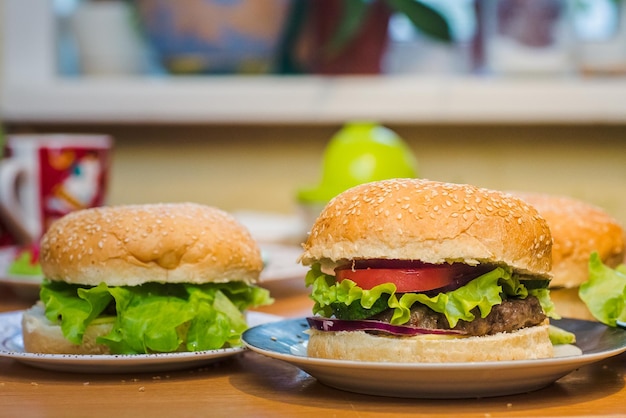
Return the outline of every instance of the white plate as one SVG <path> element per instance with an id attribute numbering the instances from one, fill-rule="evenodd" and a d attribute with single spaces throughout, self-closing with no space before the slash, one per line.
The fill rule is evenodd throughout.
<path id="1" fill-rule="evenodd" d="M 24 352 L 21 328 L 22 311 L 0 313 L 0 357 L 6 357 L 11 358 L 21 363 L 44 369 L 57 371 L 87 373 L 121 373 L 144 372 L 161 372 L 201 366 L 242 352 L 245 348 L 231 348 L 193 352 L 137 355 L 73 355 L 28 353 Z M 282 319 L 276 316 L 252 311 L 247 314 L 248 325 L 253 326 Z"/>
<path id="2" fill-rule="evenodd" d="M 244 332 L 242 339 L 248 348 L 269 357 L 289 362 L 308 373 L 322 383 L 341 390 L 373 395 L 418 398 L 466 398 L 500 396 L 526 392 L 543 388 L 580 367 L 618 354 L 626 350 L 626 331 L 616 328 L 609 328 L 599 323 L 570 319 L 563 319 L 552 323 L 576 334 L 578 350 L 571 346 L 564 352 L 559 352 L 555 358 L 535 360 L 463 363 L 394 363 L 344 361 L 306 357 L 308 336 L 305 332 L 309 327 L 305 318 L 279 321 L 254 327 Z"/>
<path id="3" fill-rule="evenodd" d="M 298 279 L 304 281 L 304 277 L 308 269 L 299 264 L 297 260 L 303 251 L 300 245 L 306 237 L 306 230 L 300 216 L 277 213 L 241 210 L 233 213 L 236 219 L 246 227 L 260 246 L 265 265 L 260 277 L 262 283 L 273 282 L 294 279 Z"/>
<path id="4" fill-rule="evenodd" d="M 304 279 L 308 269 L 297 262 L 298 258 L 302 253 L 302 248 L 295 246 L 276 244 L 261 244 L 260 246 L 265 265 L 260 277 L 261 284 L 265 282 L 277 281 L 293 279 L 300 279 L 304 284 Z"/>
<path id="5" fill-rule="evenodd" d="M 240 210 L 233 212 L 234 217 L 247 228 L 255 240 L 261 243 L 286 243 L 299 244 L 305 238 L 307 230 L 302 218 L 297 214 L 287 214 L 268 212 L 263 212 L 248 210 Z"/>
<path id="6" fill-rule="evenodd" d="M 32 276 L 15 276 L 5 275 L 5 277 L 0 277 L 0 284 L 5 285 L 12 289 L 17 296 L 25 300 L 36 300 L 39 296 L 40 288 L 42 281 L 42 277 Z"/>
<path id="7" fill-rule="evenodd" d="M 19 247 L 9 246 L 0 248 L 0 283 L 9 287 L 19 296 L 26 299 L 36 299 L 38 296 L 41 283 L 43 278 L 39 275 L 19 275 L 9 274 L 8 270 L 16 255 Z"/>

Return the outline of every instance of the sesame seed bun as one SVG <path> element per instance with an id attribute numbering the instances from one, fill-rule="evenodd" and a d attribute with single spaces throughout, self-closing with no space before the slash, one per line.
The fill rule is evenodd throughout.
<path id="1" fill-rule="evenodd" d="M 166 283 L 188 283 L 199 284 L 213 282 L 243 281 L 247 283 L 257 283 L 263 265 L 259 247 L 246 229 L 230 215 L 216 208 L 191 203 L 115 206 L 89 209 L 73 212 L 54 222 L 42 238 L 40 260 L 43 272 L 47 279 L 82 285 L 96 286 L 102 282 L 110 286 L 134 286 L 149 282 Z"/>
<path id="2" fill-rule="evenodd" d="M 570 197 L 536 193 L 526 193 L 518 192 L 517 195 L 536 208 L 541 215 L 545 218 L 550 228 L 553 239 L 552 256 L 552 276 L 551 287 L 558 287 L 571 288 L 577 287 L 588 279 L 588 268 L 589 258 L 592 252 L 597 251 L 603 263 L 611 267 L 615 267 L 624 261 L 625 245 L 624 231 L 621 225 L 603 209 L 588 203 Z"/>
<path id="3" fill-rule="evenodd" d="M 554 350 L 549 338 L 549 324 L 524 328 L 512 333 L 503 333 L 487 336 L 476 336 L 459 338 L 429 334 L 398 338 L 375 335 L 361 331 L 343 332 L 333 332 L 310 330 L 307 354 L 312 357 L 342 360 L 377 362 L 432 363 L 503 361 L 549 358 L 554 356 Z"/>
<path id="4" fill-rule="evenodd" d="M 340 264 L 359 259 L 386 259 L 415 260 L 435 264 L 458 262 L 474 265 L 481 263 L 509 266 L 518 273 L 541 279 L 550 278 L 552 240 L 547 223 L 534 208 L 517 197 L 497 191 L 472 186 L 417 179 L 393 179 L 359 185 L 337 196 L 326 206 L 313 226 L 306 242 L 301 260 L 307 266 L 319 261 L 325 271 L 331 271 Z"/>
<path id="5" fill-rule="evenodd" d="M 46 318 L 43 304 L 40 301 L 30 308 L 24 311 L 21 322 L 22 328 L 22 334 L 25 351 L 31 353 L 58 354 L 70 354 L 91 355 L 110 354 L 110 350 L 108 346 L 96 342 L 98 337 L 104 336 L 110 333 L 113 328 L 113 322 L 108 322 L 97 324 L 92 324 L 86 328 L 83 338 L 82 343 L 78 345 L 74 344 L 64 337 L 61 326 L 53 323 Z"/>

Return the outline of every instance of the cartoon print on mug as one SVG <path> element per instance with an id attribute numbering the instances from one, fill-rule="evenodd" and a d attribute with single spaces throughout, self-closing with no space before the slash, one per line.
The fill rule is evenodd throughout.
<path id="1" fill-rule="evenodd" d="M 19 245 L 27 245 L 37 242 L 53 221 L 75 210 L 104 205 L 105 201 L 108 173 L 111 158 L 112 138 L 104 134 L 17 134 L 8 136 L 6 145 L 7 153 L 0 163 L 0 213 L 10 235 L 10 240 Z"/>
<path id="2" fill-rule="evenodd" d="M 74 155 L 70 164 L 65 170 L 65 178 L 54 186 L 51 194 L 48 198 L 46 204 L 48 210 L 52 212 L 67 213 L 71 211 L 94 206 L 98 197 L 99 186 L 102 176 L 102 163 L 95 152 L 90 152 L 77 159 Z M 55 156 L 51 153 L 50 158 L 52 160 Z M 51 161 L 51 167 L 54 163 Z"/>

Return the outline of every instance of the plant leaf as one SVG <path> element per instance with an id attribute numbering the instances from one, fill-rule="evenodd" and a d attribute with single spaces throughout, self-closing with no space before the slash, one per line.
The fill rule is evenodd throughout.
<path id="1" fill-rule="evenodd" d="M 403 14 L 412 22 L 415 27 L 430 36 L 436 39 L 447 42 L 453 41 L 449 25 L 445 18 L 437 11 L 428 5 L 416 0 L 387 0 L 387 2 L 392 9 Z"/>
<path id="2" fill-rule="evenodd" d="M 341 51 L 356 35 L 361 28 L 363 24 L 369 7 L 370 1 L 366 0 L 342 0 L 343 8 L 342 14 L 338 22 L 337 27 L 327 46 L 327 53 L 333 55 Z"/>

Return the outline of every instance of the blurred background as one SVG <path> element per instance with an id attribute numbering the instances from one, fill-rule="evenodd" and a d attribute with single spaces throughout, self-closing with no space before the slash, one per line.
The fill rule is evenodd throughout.
<path id="1" fill-rule="evenodd" d="M 367 120 L 387 126 L 405 140 L 417 159 L 419 177 L 511 190 L 540 191 L 573 196 L 600 205 L 626 225 L 626 9 L 622 0 L 462 0 L 452 1 L 378 0 L 91 0 L 2 0 L 0 19 L 2 30 L 0 117 L 4 134 L 27 132 L 105 132 L 115 138 L 108 204 L 191 201 L 214 205 L 230 211 L 251 211 L 292 215 L 297 209 L 297 190 L 320 179 L 323 154 L 330 138 L 347 122 Z"/>

